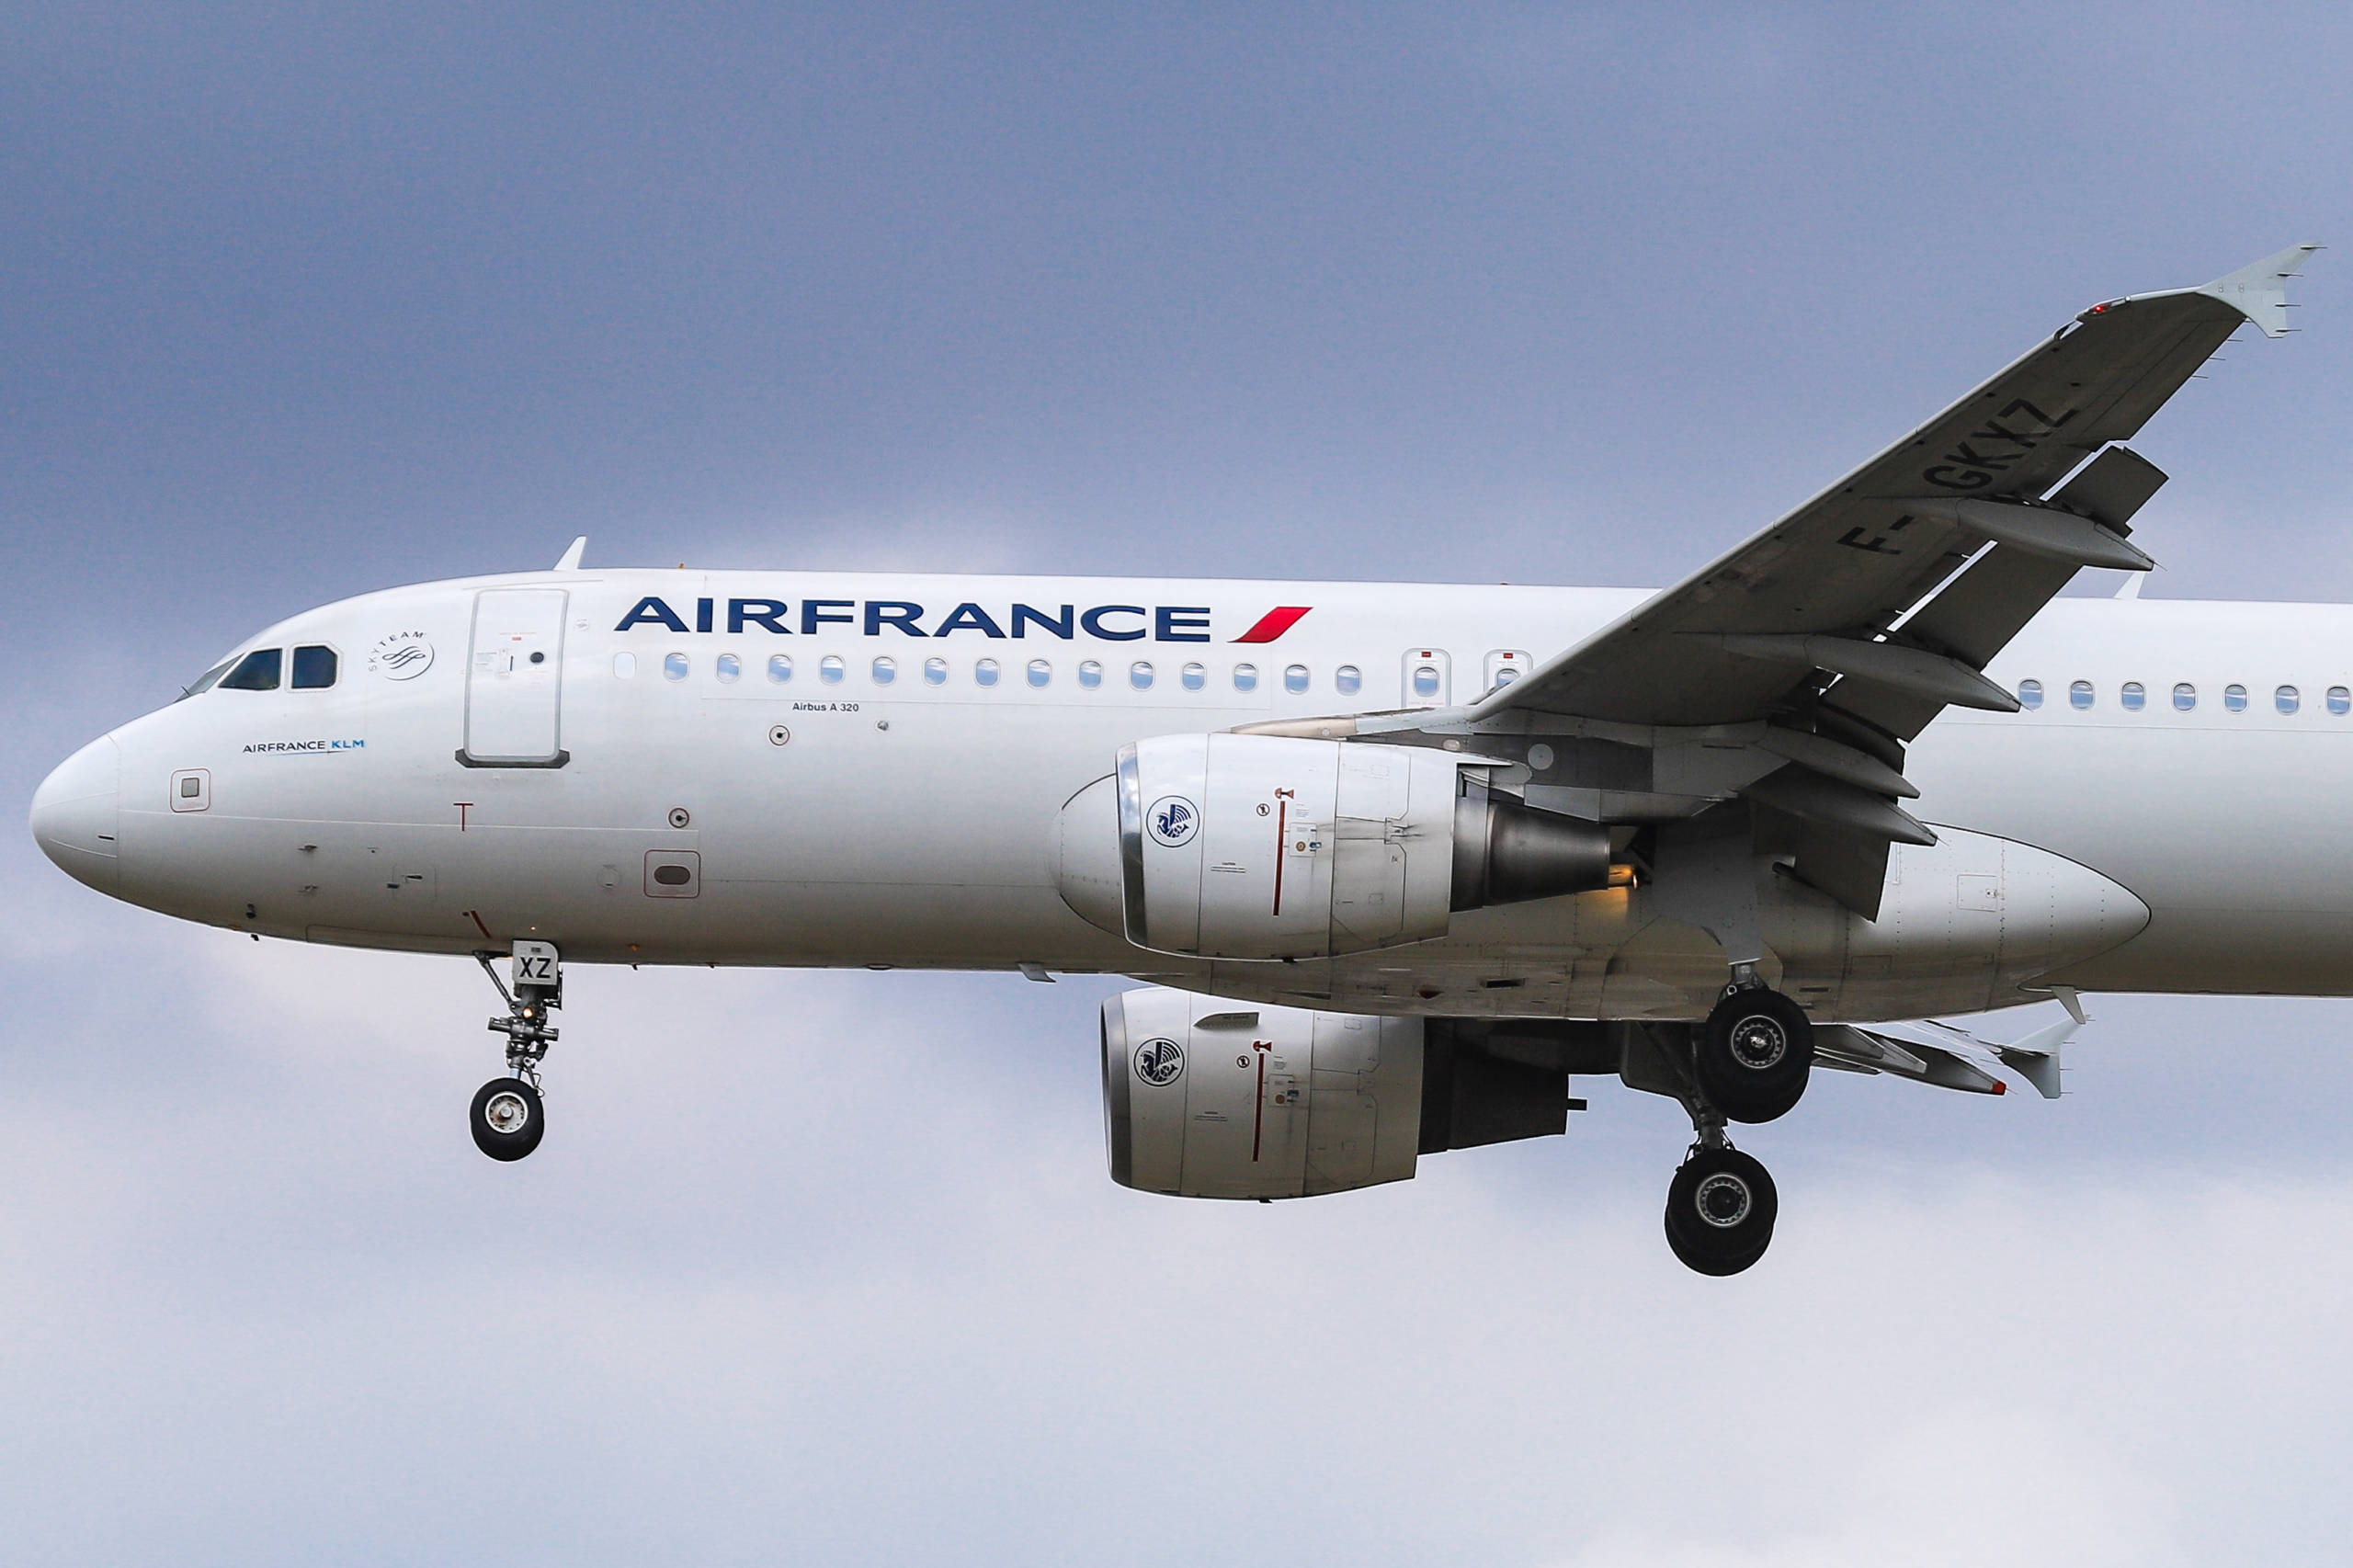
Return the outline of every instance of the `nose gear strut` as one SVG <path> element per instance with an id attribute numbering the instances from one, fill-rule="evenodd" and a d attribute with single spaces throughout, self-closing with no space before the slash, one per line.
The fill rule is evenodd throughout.
<path id="1" fill-rule="evenodd" d="M 469 1120 L 474 1141 L 485 1154 L 503 1162 L 519 1160 L 538 1147 L 546 1125 L 538 1067 L 560 1032 L 548 1021 L 549 1013 L 562 1006 L 562 976 L 559 954 L 551 943 L 517 941 L 512 953 L 513 989 L 500 980 L 494 965 L 494 953 L 480 949 L 473 954 L 506 1005 L 508 1016 L 488 1019 L 487 1028 L 506 1035 L 507 1077 L 491 1080 L 475 1095 Z"/>
<path id="2" fill-rule="evenodd" d="M 494 968 L 494 953 L 479 949 L 473 954 L 508 1008 L 508 1017 L 489 1018 L 486 1028 L 507 1036 L 506 1059 L 509 1071 L 537 1086 L 539 1063 L 560 1034 L 547 1020 L 548 1012 L 562 1006 L 561 968 L 551 944 L 517 943 L 513 961 L 517 980 L 511 993 Z M 526 974 L 549 976 L 547 981 L 526 980 Z M 544 950 L 527 954 L 525 949 Z"/>

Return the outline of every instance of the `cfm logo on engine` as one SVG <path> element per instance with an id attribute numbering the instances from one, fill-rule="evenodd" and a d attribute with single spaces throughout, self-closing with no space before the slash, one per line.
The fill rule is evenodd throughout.
<path id="1" fill-rule="evenodd" d="M 1199 827 L 1198 809 L 1188 799 L 1170 794 L 1154 802 L 1149 813 L 1149 829 L 1155 842 L 1166 847 L 1176 848 L 1188 843 Z"/>
<path id="2" fill-rule="evenodd" d="M 1161 1087 L 1174 1083 L 1182 1074 L 1184 1067 L 1184 1051 L 1176 1042 L 1165 1037 L 1157 1037 L 1142 1043 L 1135 1051 L 1134 1065 L 1138 1077 L 1148 1085 Z"/>

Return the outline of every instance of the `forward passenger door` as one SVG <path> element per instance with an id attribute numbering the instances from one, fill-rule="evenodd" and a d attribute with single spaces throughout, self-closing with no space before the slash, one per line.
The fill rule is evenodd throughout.
<path id="1" fill-rule="evenodd" d="M 469 767 L 557 767 L 569 760 L 560 744 L 560 709 L 566 590 L 548 588 L 487 589 L 477 593 L 467 673 L 465 741 L 458 760 Z"/>

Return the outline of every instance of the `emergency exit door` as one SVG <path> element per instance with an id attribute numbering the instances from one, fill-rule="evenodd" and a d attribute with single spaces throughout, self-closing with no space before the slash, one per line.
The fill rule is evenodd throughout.
<path id="1" fill-rule="evenodd" d="M 1445 650 L 1427 647 L 1407 649 L 1403 659 L 1403 708 L 1444 707 L 1450 699 L 1450 657 Z"/>
<path id="2" fill-rule="evenodd" d="M 563 639 L 568 595 L 563 588 L 484 589 L 477 594 L 467 675 L 464 744 L 458 760 L 469 767 L 557 767 L 569 760 L 559 743 Z"/>

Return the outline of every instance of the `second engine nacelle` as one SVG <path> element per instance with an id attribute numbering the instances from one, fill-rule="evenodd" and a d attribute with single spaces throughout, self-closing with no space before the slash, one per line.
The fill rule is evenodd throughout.
<path id="1" fill-rule="evenodd" d="M 1066 802 L 1058 829 L 1058 880 L 1065 900 L 1084 917 L 1146 949 L 1193 956 L 1261 960 L 1316 958 L 1371 950 L 1445 936 L 1453 911 L 1601 888 L 1610 881 L 1610 845 L 1606 828 L 1493 795 L 1453 755 L 1429 748 L 1220 733 L 1154 737 L 1122 749 L 1117 770 Z"/>
<path id="2" fill-rule="evenodd" d="M 1411 1178 L 1420 1154 L 1556 1134 L 1565 1131 L 1569 1072 L 1618 1072 L 1620 1054 L 1605 1026 L 1530 1020 L 1515 1023 L 1358 1016 L 1236 1002 L 1161 987 L 1144 987 L 1108 997 L 1102 1007 L 1102 1067 L 1109 1164 L 1115 1181 L 1137 1189 L 1187 1197 L 1269 1199 L 1311 1196 Z"/>

